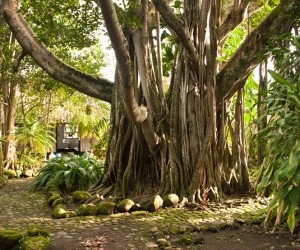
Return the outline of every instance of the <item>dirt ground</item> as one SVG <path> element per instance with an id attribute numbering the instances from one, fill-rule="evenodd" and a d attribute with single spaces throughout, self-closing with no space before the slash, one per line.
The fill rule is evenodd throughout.
<path id="1" fill-rule="evenodd" d="M 264 233 L 259 226 L 242 225 L 239 229 L 226 229 L 215 232 L 208 232 L 192 233 L 193 238 L 199 238 L 203 240 L 202 244 L 185 245 L 178 243 L 182 236 L 183 235 L 174 235 L 167 237 L 170 241 L 172 246 L 164 249 L 193 249 L 214 250 L 218 250 L 222 249 L 227 250 L 245 250 L 250 249 L 261 250 L 300 249 L 299 245 L 292 243 L 296 240 L 291 236 L 289 232 Z M 97 230 L 87 232 L 83 232 L 80 238 L 73 240 L 64 239 L 53 243 L 51 249 L 54 250 L 66 250 L 70 249 L 79 250 L 99 250 L 103 249 L 107 250 L 124 249 L 161 249 L 156 246 L 154 237 L 152 237 L 150 232 L 144 236 L 148 239 L 150 244 L 145 244 L 144 248 L 135 246 L 134 244 L 130 244 L 126 238 L 129 235 L 126 232 L 115 234 L 108 230 L 103 231 Z"/>

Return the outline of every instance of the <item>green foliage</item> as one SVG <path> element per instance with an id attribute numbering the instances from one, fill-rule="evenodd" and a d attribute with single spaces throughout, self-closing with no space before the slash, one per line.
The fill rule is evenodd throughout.
<path id="1" fill-rule="evenodd" d="M 69 192 L 78 189 L 82 190 L 86 189 L 93 184 L 99 179 L 103 172 L 103 164 L 88 154 L 86 153 L 81 156 L 71 154 L 68 156 L 66 156 L 49 160 L 43 168 L 39 171 L 37 176 L 35 180 L 34 188 L 37 190 L 42 190 L 46 191 L 49 187 L 54 186 L 58 186 L 61 190 Z"/>
<path id="2" fill-rule="evenodd" d="M 95 41 L 95 36 L 90 35 L 95 33 L 101 23 L 99 9 L 93 1 L 67 0 L 45 1 L 39 1 L 21 0 L 21 12 L 26 14 L 26 20 L 30 22 L 30 25 L 37 34 L 40 40 L 49 47 L 61 46 L 65 48 L 66 47 L 81 48 L 89 46 Z"/>
<path id="3" fill-rule="evenodd" d="M 16 129 L 16 133 L 15 138 L 16 143 L 21 149 L 17 154 L 19 163 L 24 167 L 33 167 L 39 165 L 40 161 L 45 158 L 45 156 L 49 148 L 53 147 L 53 142 L 55 141 L 53 133 L 46 125 L 38 121 L 34 121 L 34 119 L 27 119 L 20 127 Z"/>
<path id="4" fill-rule="evenodd" d="M 120 23 L 125 25 L 128 28 L 141 28 L 141 22 L 140 18 L 138 14 L 139 12 L 140 4 L 136 3 L 138 2 L 133 0 L 128 0 L 126 6 L 123 1 L 123 3 L 124 5 L 122 9 L 120 6 L 116 5 L 115 6 L 118 17 Z"/>
<path id="5" fill-rule="evenodd" d="M 164 30 L 161 35 L 162 49 L 163 72 L 164 76 L 165 76 L 169 77 L 174 66 L 174 62 L 176 58 L 177 50 L 177 43 L 175 37 L 166 30 Z"/>
<path id="6" fill-rule="evenodd" d="M 278 226 L 284 217 L 291 231 L 293 231 L 300 218 L 299 203 L 300 205 L 300 102 L 300 73 L 299 69 L 300 51 L 300 37 L 293 37 L 290 42 L 293 45 L 281 50 L 277 48 L 274 52 L 276 55 L 276 71 L 269 71 L 274 80 L 271 84 L 267 95 L 263 103 L 268 107 L 264 116 L 268 116 L 269 120 L 266 128 L 259 132 L 259 140 L 267 141 L 266 156 L 262 166 L 258 172 L 262 178 L 257 187 L 257 191 L 262 194 L 270 190 L 272 194 L 272 200 L 269 205 L 267 217 L 265 223 L 267 228 L 274 217 L 276 218 L 274 227 Z"/>
<path id="7" fill-rule="evenodd" d="M 29 119 L 16 130 L 16 141 L 17 145 L 19 145 L 25 148 L 29 148 L 31 152 L 34 152 L 42 154 L 46 154 L 47 150 L 52 146 L 52 144 L 55 140 L 53 136 L 53 132 L 50 129 L 50 128 L 45 125 L 44 124 L 37 121 L 33 121 L 32 119 Z"/>
<path id="8" fill-rule="evenodd" d="M 228 61 L 235 52 L 245 38 L 247 34 L 247 30 L 245 26 L 243 25 L 239 25 L 238 27 L 233 30 L 233 31 L 227 39 L 223 47 L 221 56 L 218 59 L 218 61 L 222 64 Z"/>

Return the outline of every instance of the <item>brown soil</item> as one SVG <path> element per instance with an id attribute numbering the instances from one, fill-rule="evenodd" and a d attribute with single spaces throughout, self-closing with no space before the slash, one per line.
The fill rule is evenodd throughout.
<path id="1" fill-rule="evenodd" d="M 262 233 L 259 227 L 253 226 L 245 225 L 238 229 L 227 229 L 216 232 L 204 232 L 192 235 L 195 238 L 203 238 L 203 244 L 195 245 L 184 245 L 177 242 L 181 237 L 181 235 L 172 236 L 170 239 L 172 247 L 167 249 L 192 249 L 215 250 L 245 250 L 250 249 L 261 250 L 300 249 L 299 245 L 292 244 L 291 242 L 292 238 L 288 232 L 275 233 L 271 234 Z M 148 247 L 137 247 L 126 240 L 127 233 L 126 232 L 115 234 L 111 232 L 104 232 L 98 229 L 87 232 L 84 232 L 80 238 L 76 240 L 70 240 L 66 239 L 54 242 L 51 249 L 56 250 L 67 250 L 71 249 L 82 250 L 98 250 L 103 249 L 107 250 L 124 249 L 143 249 Z M 155 238 L 148 234 L 148 239 L 155 242 Z M 154 247 L 152 249 L 158 249 L 160 248 Z"/>
<path id="2" fill-rule="evenodd" d="M 220 249 L 236 250 L 245 249 L 300 249 L 297 237 L 291 236 L 289 232 L 283 231 L 272 233 L 264 233 L 260 225 L 248 225 L 241 223 L 242 219 L 239 219 L 230 226 L 225 226 L 220 229 L 214 226 L 212 231 L 208 226 L 208 231 L 196 230 L 190 225 L 216 225 L 226 217 L 234 221 L 239 214 L 243 210 L 239 207 L 234 210 L 228 210 L 228 215 L 224 209 L 221 212 L 216 209 L 212 212 L 206 212 L 207 217 L 203 217 L 203 211 L 198 211 L 171 209 L 164 209 L 156 213 L 132 214 L 122 214 L 110 216 L 84 217 L 79 217 L 56 220 L 51 219 L 51 209 L 47 206 L 43 194 L 30 192 L 32 179 L 27 179 L 17 180 L 18 179 L 7 182 L 9 183 L 0 189 L 0 228 L 15 228 L 25 230 L 29 224 L 36 224 L 46 229 L 50 232 L 52 241 L 51 250 L 90 250 L 103 249 L 107 250 L 130 249 L 158 249 L 158 241 L 167 241 L 170 246 L 163 249 L 205 249 L 209 250 Z M 179 242 L 184 237 L 198 239 L 200 244 L 184 244 Z M 181 229 L 174 232 L 172 228 Z M 202 221 L 196 224 L 192 221 Z M 252 203 L 251 207 L 256 207 Z M 232 211 L 236 211 L 234 215 Z"/>

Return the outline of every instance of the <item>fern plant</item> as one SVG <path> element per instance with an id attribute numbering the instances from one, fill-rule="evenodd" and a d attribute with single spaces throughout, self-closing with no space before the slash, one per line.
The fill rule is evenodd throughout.
<path id="1" fill-rule="evenodd" d="M 38 174 L 35 179 L 34 186 L 34 190 L 41 190 L 45 191 L 51 186 L 55 186 L 59 187 L 62 191 L 66 191 L 68 192 L 76 190 L 83 190 L 87 189 L 90 185 L 94 184 L 99 179 L 103 172 L 103 164 L 93 157 L 86 153 L 80 156 L 72 154 L 68 156 L 61 157 L 52 159 L 48 161 L 44 167 L 39 170 Z"/>
<path id="2" fill-rule="evenodd" d="M 286 51 L 279 55 L 279 63 L 277 60 L 277 67 L 276 71 L 270 71 L 273 81 L 270 86 L 270 88 L 264 101 L 264 105 L 268 107 L 264 116 L 267 116 L 269 120 L 266 128 L 259 132 L 260 139 L 267 142 L 266 155 L 259 172 L 261 180 L 257 187 L 258 193 L 263 194 L 267 191 L 271 191 L 272 198 L 269 204 L 267 215 L 265 222 L 265 227 L 268 228 L 275 217 L 274 230 L 285 219 L 292 233 L 300 219 L 300 213 L 299 209 L 300 201 L 300 107 L 300 73 L 299 69 L 300 53 L 300 41 L 299 37 L 292 37 L 292 51 Z"/>

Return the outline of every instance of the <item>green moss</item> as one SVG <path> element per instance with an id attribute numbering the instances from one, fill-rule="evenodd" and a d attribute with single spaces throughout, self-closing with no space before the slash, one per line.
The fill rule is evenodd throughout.
<path id="1" fill-rule="evenodd" d="M 42 236 L 49 237 L 49 233 L 48 232 L 37 225 L 30 225 L 27 230 L 27 236 L 31 236 L 29 237 L 36 236 Z"/>
<path id="2" fill-rule="evenodd" d="M 118 210 L 116 211 L 123 212 L 127 212 L 133 207 L 135 203 L 131 200 L 129 199 L 125 199 L 121 201 L 118 204 L 116 209 Z"/>
<path id="3" fill-rule="evenodd" d="M 55 193 L 53 194 L 49 197 L 47 201 L 50 207 L 51 205 L 52 207 L 53 202 L 58 199 L 62 197 L 61 196 L 59 193 Z"/>
<path id="4" fill-rule="evenodd" d="M 41 236 L 36 236 L 32 237 L 28 237 L 23 240 L 21 245 L 21 249 L 26 250 L 46 250 L 50 249 L 50 246 L 51 242 L 49 237 Z"/>
<path id="5" fill-rule="evenodd" d="M 78 202 L 83 201 L 91 197 L 90 193 L 85 191 L 76 191 L 72 193 L 72 196 L 73 202 L 77 203 L 75 202 Z"/>
<path id="6" fill-rule="evenodd" d="M 86 205 L 82 205 L 77 209 L 76 213 L 78 216 L 82 216 L 95 215 L 97 214 L 97 206 L 93 204 L 84 204 Z"/>
<path id="7" fill-rule="evenodd" d="M 180 238 L 178 242 L 181 244 L 185 245 L 189 245 L 193 244 L 193 240 L 191 236 L 188 235 L 184 235 L 181 239 Z"/>
<path id="8" fill-rule="evenodd" d="M 214 225 L 202 225 L 199 227 L 200 231 L 217 232 L 219 231 L 218 227 Z"/>
<path id="9" fill-rule="evenodd" d="M 4 250 L 11 249 L 17 245 L 23 236 L 23 234 L 19 232 L 18 231 L 5 229 L 6 230 L 0 230 L 0 250 Z"/>
<path id="10" fill-rule="evenodd" d="M 67 211 L 66 217 L 64 218 L 75 217 L 76 216 L 76 212 L 74 211 Z"/>
<path id="11" fill-rule="evenodd" d="M 116 207 L 116 203 L 112 202 L 101 202 L 96 205 L 97 207 L 97 214 L 100 215 L 110 215 L 114 213 Z"/>
<path id="12" fill-rule="evenodd" d="M 170 194 L 163 197 L 163 203 L 165 207 L 175 207 L 177 206 L 179 202 L 179 198 L 177 194 Z"/>
<path id="13" fill-rule="evenodd" d="M 64 207 L 60 205 L 64 205 L 65 204 L 59 204 L 59 205 L 55 207 L 55 208 L 52 212 L 52 217 L 56 219 L 65 218 L 66 218 L 68 212 L 66 210 L 65 206 Z"/>
<path id="14" fill-rule="evenodd" d="M 57 199 L 52 203 L 52 208 L 54 208 L 59 204 L 64 204 L 65 203 L 63 198 L 61 197 Z"/>
<path id="15" fill-rule="evenodd" d="M 167 234 L 174 235 L 181 233 L 180 232 L 179 228 L 171 227 L 166 230 Z"/>
<path id="16" fill-rule="evenodd" d="M 148 211 L 150 212 L 154 212 L 158 210 L 162 207 L 163 203 L 163 199 L 158 195 L 156 195 L 153 200 L 149 206 Z"/>
<path id="17" fill-rule="evenodd" d="M 60 197 L 62 196 L 62 193 L 59 191 L 58 191 L 52 190 L 54 191 L 50 191 L 46 193 L 46 197 L 47 201 L 49 198 L 53 196 Z"/>
<path id="18" fill-rule="evenodd" d="M 10 179 L 17 177 L 16 171 L 11 169 L 7 169 L 9 170 L 4 170 L 4 175 L 5 175 Z"/>

